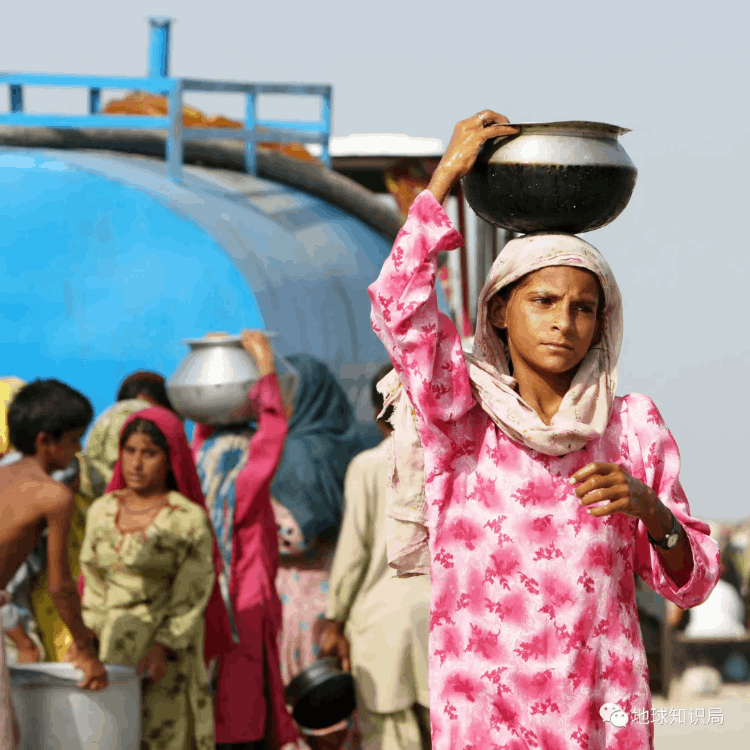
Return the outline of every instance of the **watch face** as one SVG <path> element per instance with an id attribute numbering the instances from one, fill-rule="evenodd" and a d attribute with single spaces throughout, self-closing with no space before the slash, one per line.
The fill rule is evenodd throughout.
<path id="1" fill-rule="evenodd" d="M 670 549 L 674 547 L 678 543 L 679 539 L 679 533 L 673 533 L 667 538 L 666 543 L 667 548 Z"/>

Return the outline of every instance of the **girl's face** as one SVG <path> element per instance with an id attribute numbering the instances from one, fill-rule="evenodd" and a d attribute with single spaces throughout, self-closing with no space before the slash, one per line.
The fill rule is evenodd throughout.
<path id="1" fill-rule="evenodd" d="M 590 271 L 570 266 L 550 266 L 531 273 L 512 291 L 507 302 L 496 295 L 490 302 L 488 314 L 490 321 L 495 327 L 506 330 L 509 348 L 515 369 L 520 369 L 522 363 L 536 372 L 556 375 L 566 373 L 576 368 L 601 335 L 597 312 L 600 303 L 598 278 Z"/>
<path id="2" fill-rule="evenodd" d="M 121 459 L 124 478 L 127 487 L 141 494 L 158 493 L 166 490 L 168 473 L 170 469 L 166 452 L 152 441 L 149 435 L 137 432 L 129 436 L 123 447 Z"/>

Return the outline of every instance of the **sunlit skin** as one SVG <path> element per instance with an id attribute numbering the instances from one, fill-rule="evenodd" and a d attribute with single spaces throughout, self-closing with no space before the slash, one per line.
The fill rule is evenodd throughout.
<path id="1" fill-rule="evenodd" d="M 130 435 L 121 450 L 121 465 L 127 489 L 117 494 L 121 504 L 117 519 L 118 528 L 123 534 L 140 531 L 150 524 L 166 504 L 168 496 L 167 478 L 170 467 L 167 453 L 146 434 L 137 432 Z M 167 646 L 155 642 L 138 665 L 138 674 L 157 684 L 167 673 L 167 664 L 170 652 Z"/>
<path id="2" fill-rule="evenodd" d="M 144 433 L 136 432 L 130 436 L 122 448 L 121 455 L 121 463 L 123 474 L 127 488 L 122 497 L 126 504 L 131 506 L 146 505 L 155 505 L 163 500 L 167 490 L 167 479 L 169 468 L 168 458 L 166 452 Z"/>
<path id="3" fill-rule="evenodd" d="M 81 449 L 81 442 L 85 429 L 65 432 L 56 442 L 50 434 L 43 432 L 38 434 L 36 442 L 37 448 L 37 454 L 32 457 L 25 457 L 22 461 L 33 462 L 34 466 L 42 466 L 46 475 L 58 470 L 66 468 Z M 19 663 L 32 663 L 40 661 L 41 653 L 37 645 L 28 635 L 23 626 L 19 625 L 12 629 L 5 632 L 17 648 L 17 659 Z"/>
<path id="4" fill-rule="evenodd" d="M 509 347 L 519 394 L 538 414 L 541 420 L 548 425 L 557 412 L 581 361 L 601 334 L 598 328 L 595 304 L 599 302 L 595 275 L 583 269 L 564 267 L 549 267 L 532 273 L 513 291 L 506 307 L 498 297 L 491 300 L 488 312 L 492 323 L 507 330 Z M 640 519 L 654 539 L 663 540 L 672 530 L 672 515 L 653 490 L 630 475 L 617 464 L 590 463 L 570 478 L 582 503 L 593 517 L 622 513 Z M 447 149 L 431 179 L 427 189 L 443 204 L 453 188 L 472 168 L 483 145 L 492 138 L 519 132 L 508 125 L 508 118 L 491 110 L 485 110 L 456 124 Z M 670 550 L 657 549 L 676 584 L 685 585 L 692 569 L 692 553 L 682 529 L 678 544 Z"/>
<path id="5" fill-rule="evenodd" d="M 76 584 L 70 571 L 67 541 L 75 505 L 72 489 L 51 479 L 50 473 L 67 467 L 80 448 L 84 429 L 65 431 L 57 440 L 48 432 L 39 432 L 35 439 L 34 454 L 25 456 L 18 462 L 0 470 L 0 516 L 4 520 L 0 527 L 0 588 L 4 587 L 38 541 L 44 528 L 48 529 L 47 548 L 48 593 L 61 618 L 70 631 L 74 645 L 66 657 L 85 673 L 78 686 L 92 691 L 107 687 L 106 670 L 98 659 L 94 633 L 84 625 Z M 22 659 L 36 661 L 36 647 L 32 647 L 25 633 L 17 633 Z"/>
<path id="6" fill-rule="evenodd" d="M 507 304 L 497 294 L 490 302 L 488 313 L 489 321 L 497 328 L 508 331 L 508 344 L 521 397 L 539 413 L 541 419 L 547 424 L 558 410 L 563 397 L 569 389 L 578 366 L 599 336 L 599 324 L 597 314 L 599 299 L 597 279 L 590 271 L 566 266 L 551 266 L 530 274 L 513 290 Z"/>
<path id="7" fill-rule="evenodd" d="M 59 440 L 55 441 L 52 436 L 44 432 L 39 433 L 36 440 L 37 452 L 36 456 L 37 462 L 42 464 L 48 473 L 67 468 L 71 461 L 81 450 L 81 443 L 85 430 L 80 429 L 63 433 Z"/>

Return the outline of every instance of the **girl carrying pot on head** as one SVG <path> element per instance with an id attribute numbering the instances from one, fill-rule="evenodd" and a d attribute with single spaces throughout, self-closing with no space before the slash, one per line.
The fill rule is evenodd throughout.
<path id="1" fill-rule="evenodd" d="M 679 481 L 680 453 L 652 400 L 641 394 L 616 397 L 616 365 L 622 338 L 621 296 L 610 267 L 596 249 L 577 237 L 547 233 L 511 240 L 496 260 L 478 300 L 478 319 L 473 354 L 464 355 L 456 328 L 438 309 L 434 287 L 438 252 L 456 250 L 464 243 L 441 206 L 454 184 L 472 168 L 479 150 L 488 139 L 517 132 L 502 115 L 487 111 L 459 123 L 427 190 L 416 199 L 377 281 L 370 288 L 373 327 L 388 350 L 396 370 L 381 383 L 388 405 L 395 404 L 394 474 L 389 509 L 389 559 L 400 575 L 430 573 L 432 588 L 430 639 L 430 709 L 434 750 L 486 748 L 653 748 L 648 676 L 635 599 L 633 571 L 657 592 L 684 608 L 704 602 L 719 577 L 718 547 L 708 536 L 709 526 L 693 518 Z"/>

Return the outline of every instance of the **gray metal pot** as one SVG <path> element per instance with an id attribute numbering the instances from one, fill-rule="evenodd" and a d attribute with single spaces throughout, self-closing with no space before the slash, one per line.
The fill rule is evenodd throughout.
<path id="1" fill-rule="evenodd" d="M 463 180 L 464 193 L 473 210 L 487 221 L 508 230 L 521 233 L 544 232 L 560 232 L 576 234 L 596 229 L 613 221 L 627 207 L 636 183 L 637 171 L 617 138 L 630 130 L 603 123 L 570 122 L 512 124 L 521 129 L 518 134 L 492 139 L 482 149 L 472 170 Z"/>
<path id="2" fill-rule="evenodd" d="M 252 357 L 241 347 L 241 336 L 226 335 L 183 341 L 192 349 L 167 382 L 166 386 L 169 398 L 177 412 L 184 417 L 198 423 L 219 426 L 243 424 L 256 419 L 247 394 L 260 376 Z M 285 405 L 293 404 L 299 377 L 297 371 L 279 355 L 274 355 L 275 367 Z M 264 332 L 270 338 L 276 334 Z"/>

